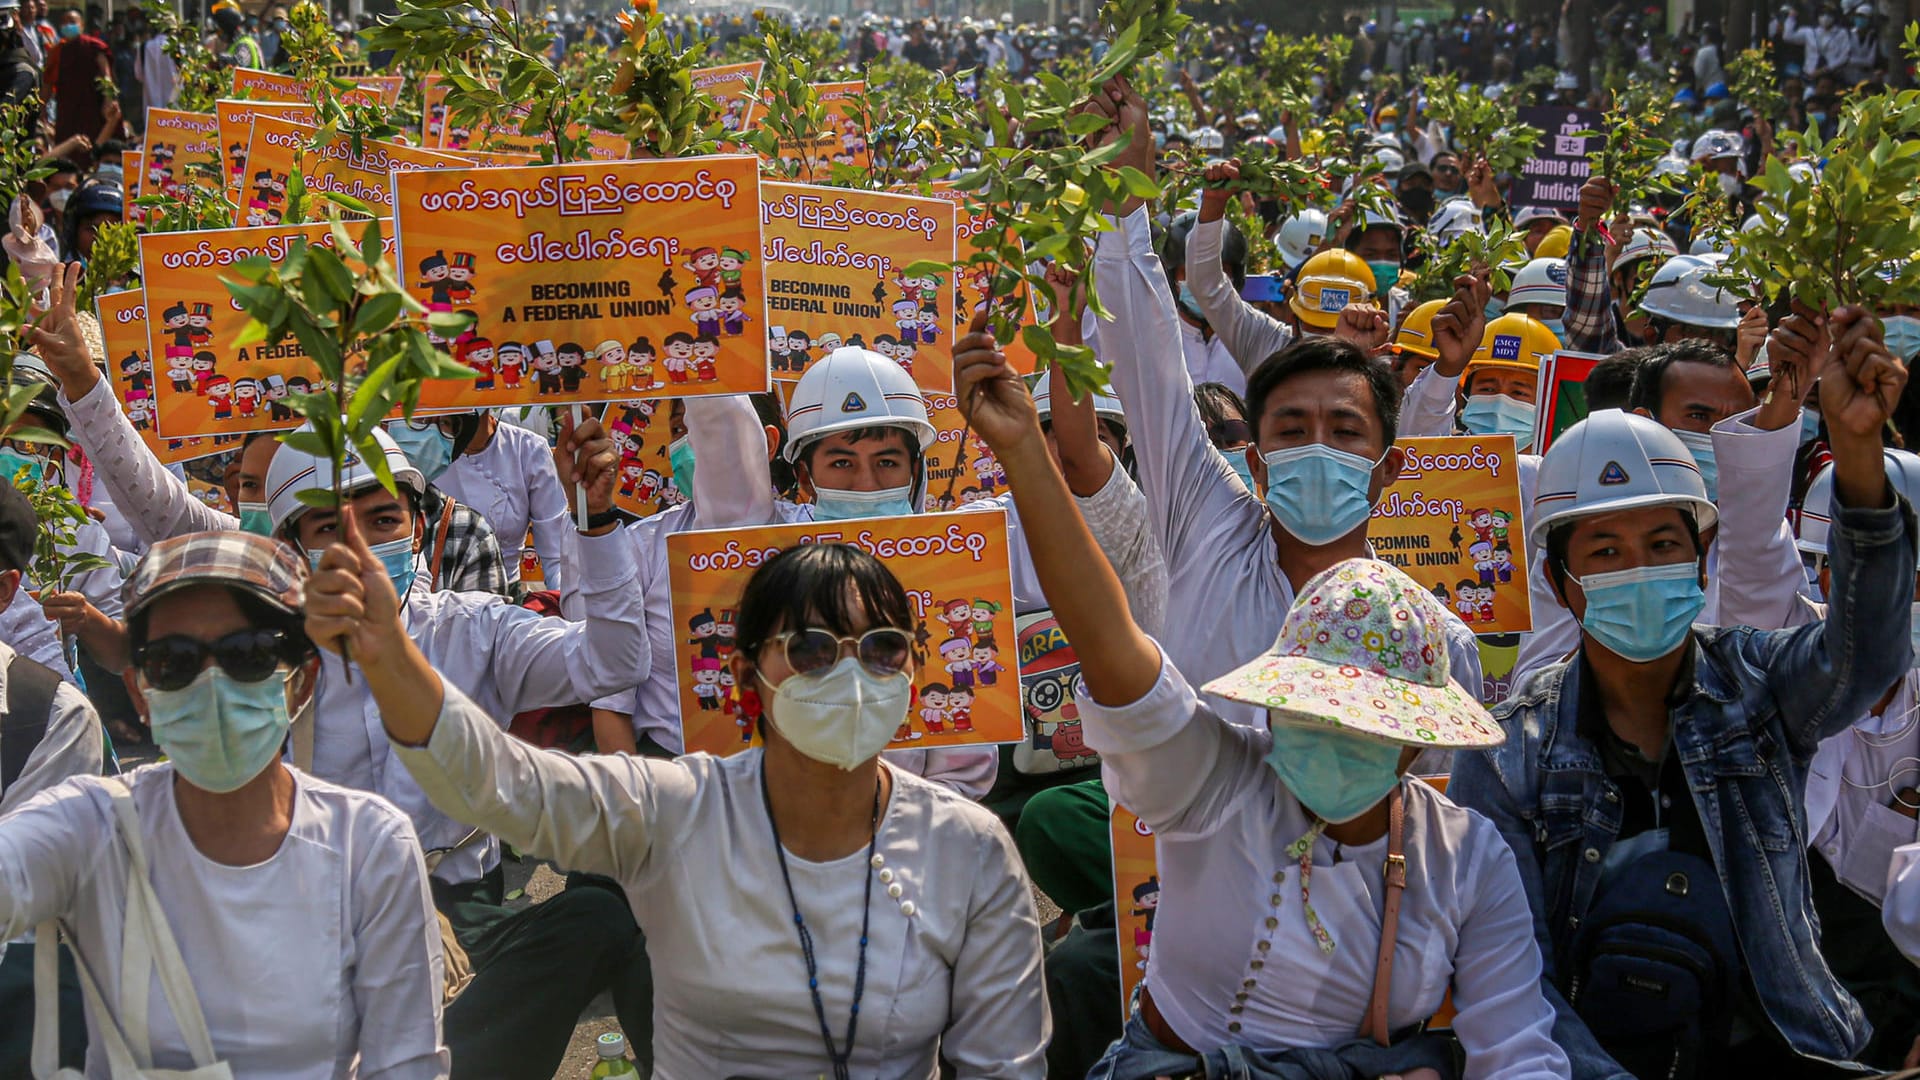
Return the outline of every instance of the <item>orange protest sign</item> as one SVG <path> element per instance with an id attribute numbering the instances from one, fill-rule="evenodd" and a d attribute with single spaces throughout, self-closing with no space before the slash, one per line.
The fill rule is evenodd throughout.
<path id="1" fill-rule="evenodd" d="M 300 167 L 309 191 L 343 195 L 366 203 L 378 218 L 391 216 L 393 203 L 389 179 L 391 173 L 441 169 L 468 169 L 471 164 L 452 156 L 378 140 L 363 139 L 357 154 L 351 137 L 338 133 L 318 144 L 319 128 L 269 116 L 255 116 L 247 153 L 250 171 L 257 177 L 239 212 L 243 225 L 267 225 L 274 188 L 260 184 L 258 175 L 285 176 Z"/>
<path id="2" fill-rule="evenodd" d="M 142 279 L 146 287 L 150 355 L 164 362 L 155 381 L 158 432 L 171 438 L 294 428 L 298 419 L 285 405 L 286 397 L 312 389 L 319 371 L 296 340 L 242 347 L 235 342 L 250 320 L 222 283 L 237 262 L 256 255 L 281 262 L 298 238 L 328 248 L 334 244 L 327 223 L 155 234 L 140 236 Z M 390 222 L 381 223 L 385 250 L 391 257 L 393 242 Z"/>
<path id="3" fill-rule="evenodd" d="M 965 334 L 974 316 L 985 307 L 991 292 L 992 267 L 988 266 L 961 266 L 956 269 L 952 310 L 953 331 L 955 339 Z M 997 220 L 992 209 L 971 199 L 947 182 L 930 184 L 932 195 L 952 203 L 959 208 L 956 230 L 956 259 L 965 259 L 975 251 L 971 241 L 976 236 L 994 227 Z M 1016 334 L 1012 341 L 1002 343 L 1002 351 L 1015 371 L 1023 375 L 1033 375 L 1038 369 L 1038 359 L 1025 343 L 1021 335 Z M 1022 328 L 1036 324 L 1040 305 L 1030 303 L 1021 321 Z"/>
<path id="4" fill-rule="evenodd" d="M 236 447 L 243 437 L 239 435 L 206 438 L 168 439 L 156 432 L 153 372 L 150 358 L 144 291 L 136 289 L 100 296 L 95 305 L 116 400 L 147 446 L 163 464 L 174 464 Z"/>
<path id="5" fill-rule="evenodd" d="M 146 158 L 137 189 L 137 197 L 175 194 L 182 185 L 189 185 L 216 190 L 224 186 L 217 120 L 215 114 L 156 108 L 148 108 L 144 148 Z"/>
<path id="6" fill-rule="evenodd" d="M 537 154 L 525 154 L 485 150 L 459 150 L 443 149 L 435 152 L 448 156 L 459 158 L 473 165 L 483 167 L 539 165 L 541 161 Z"/>
<path id="7" fill-rule="evenodd" d="M 764 65 L 763 60 L 691 70 L 690 75 L 694 89 L 708 91 L 716 100 L 721 108 L 720 123 L 729 134 L 750 129 L 758 104 L 757 89 Z"/>
<path id="8" fill-rule="evenodd" d="M 122 171 L 123 185 L 132 185 L 136 190 L 140 178 L 144 173 L 145 157 L 139 150 L 121 150 L 120 160 Z M 136 206 L 134 199 L 123 199 L 123 223 L 142 223 L 145 219 L 145 208 Z"/>
<path id="9" fill-rule="evenodd" d="M 678 488 L 673 473 L 669 449 L 671 442 L 669 418 L 674 401 L 661 399 L 609 402 L 602 414 L 602 423 L 608 431 L 620 456 L 619 472 L 614 495 L 614 506 L 641 519 L 689 501 L 691 494 Z"/>
<path id="10" fill-rule="evenodd" d="M 969 433 L 952 392 L 928 392 L 924 395 L 930 419 L 936 430 L 935 443 L 926 452 L 928 485 L 926 509 L 931 512 L 952 510 L 1003 493 L 1007 485 L 1005 470 L 984 441 Z"/>
<path id="11" fill-rule="evenodd" d="M 1130 1015 L 1134 991 L 1146 974 L 1160 894 L 1155 843 L 1151 829 L 1117 801 L 1111 804 L 1110 820 L 1116 926 L 1120 951 L 1121 996 L 1119 1004 L 1123 1018 Z"/>
<path id="12" fill-rule="evenodd" d="M 235 68 L 233 74 L 233 92 L 235 97 L 261 102 L 307 103 L 310 99 L 308 89 L 300 79 L 292 75 L 247 68 Z"/>
<path id="13" fill-rule="evenodd" d="M 1377 557 L 1394 565 L 1427 588 L 1477 633 L 1496 634 L 1531 630 L 1525 533 L 1513 436 L 1471 436 L 1402 439 L 1396 444 L 1406 457 L 1397 482 L 1383 491 L 1371 514 L 1367 535 Z"/>
<path id="14" fill-rule="evenodd" d="M 905 269 L 919 260 L 952 263 L 955 209 L 943 200 L 904 195 L 770 182 L 761 186 L 762 261 L 766 264 L 771 365 L 774 379 L 798 380 L 810 361 L 844 345 L 866 347 L 898 362 L 924 390 L 952 390 L 952 351 L 943 342 L 946 329 L 940 311 L 943 281 L 937 276 L 909 276 Z"/>
<path id="15" fill-rule="evenodd" d="M 476 149 L 531 156 L 539 160 L 543 148 L 551 146 L 553 139 L 545 131 L 523 134 L 520 126 L 529 111 L 523 106 L 510 111 L 506 116 L 492 118 L 473 125 L 443 123 L 436 149 L 451 151 Z M 595 129 L 585 132 L 587 160 L 596 161 L 622 161 L 632 156 L 626 138 L 613 133 Z M 582 130 L 577 126 L 568 129 L 569 136 L 579 137 Z"/>
<path id="16" fill-rule="evenodd" d="M 833 164 L 842 164 L 868 168 L 871 163 L 867 142 L 867 134 L 860 115 L 864 110 L 860 105 L 867 89 L 864 81 L 813 84 L 812 88 L 826 113 L 826 126 L 809 146 L 795 140 L 781 139 L 778 151 L 784 175 L 794 175 L 803 180 L 824 180 L 830 176 Z"/>
<path id="17" fill-rule="evenodd" d="M 351 78 L 353 89 L 342 92 L 340 98 L 343 103 L 390 107 L 397 102 L 404 86 L 404 77 L 396 75 L 359 75 Z"/>
<path id="18" fill-rule="evenodd" d="M 247 184 L 266 185 L 269 191 L 283 197 L 289 174 L 283 170 L 277 175 L 270 173 L 265 177 L 248 172 L 248 145 L 255 116 L 266 115 L 305 124 L 314 124 L 316 115 L 310 105 L 279 102 L 265 102 L 224 99 L 216 102 L 215 113 L 220 145 L 225 148 L 226 184 L 228 198 L 238 207 L 242 225 L 247 223 L 246 209 L 241 202 L 241 192 Z M 261 221 L 256 224 L 269 224 L 273 222 Z"/>
<path id="19" fill-rule="evenodd" d="M 686 750 L 729 754 L 752 745 L 765 687 L 736 687 L 728 670 L 739 598 L 754 569 L 790 545 L 805 543 L 849 543 L 875 554 L 901 582 L 913 610 L 914 699 L 890 746 L 899 749 L 1012 742 L 1022 739 L 1007 528 L 1004 513 L 923 515 L 678 533 L 667 537 L 676 665 Z"/>
<path id="20" fill-rule="evenodd" d="M 480 373 L 475 381 L 429 383 L 420 405 L 438 409 L 764 391 L 768 386 L 766 349 L 748 323 L 765 318 L 765 283 L 758 259 L 723 266 L 722 252 L 756 252 L 759 242 L 757 161 L 746 155 L 603 164 L 597 163 L 401 173 L 394 174 L 402 277 L 431 311 L 472 311 L 478 322 L 453 348 L 455 356 Z"/>

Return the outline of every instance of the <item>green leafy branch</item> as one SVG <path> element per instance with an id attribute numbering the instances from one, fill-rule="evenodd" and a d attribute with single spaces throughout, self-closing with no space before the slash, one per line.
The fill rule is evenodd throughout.
<path id="1" fill-rule="evenodd" d="M 546 136 L 540 154 L 549 162 L 571 162 L 586 157 L 590 116 L 604 104 L 597 88 L 570 88 L 548 56 L 554 40 L 532 13 L 521 13 L 471 0 L 399 0 L 397 11 L 365 35 L 364 47 L 371 51 L 392 50 L 397 63 L 442 73 L 448 84 L 446 123 L 481 130 L 504 125 L 519 114 L 518 132 L 527 136 Z M 471 61 L 479 56 L 503 73 L 497 83 Z"/>
<path id="2" fill-rule="evenodd" d="M 1787 115 L 1787 102 L 1780 88 L 1780 80 L 1771 56 L 1769 43 L 1762 42 L 1759 47 L 1743 50 L 1731 58 L 1725 66 L 1729 90 L 1734 100 L 1770 122 L 1782 121 Z"/>
<path id="3" fill-rule="evenodd" d="M 1471 230 L 1443 244 L 1424 229 L 1416 230 L 1416 245 L 1429 253 L 1411 289 L 1412 297 L 1416 303 L 1449 298 L 1454 294 L 1453 280 L 1464 274 L 1486 273 L 1495 292 L 1506 291 L 1510 286 L 1512 269 L 1528 260 L 1523 235 L 1520 231 L 1510 231 L 1497 238 Z"/>
<path id="4" fill-rule="evenodd" d="M 1516 107 L 1505 99 L 1489 100 L 1479 92 L 1462 89 L 1456 73 L 1428 76 L 1425 83 L 1427 98 L 1426 115 L 1451 128 L 1453 145 L 1465 159 L 1484 158 L 1495 173 L 1514 172 L 1536 151 L 1542 131 L 1518 120 Z"/>
<path id="5" fill-rule="evenodd" d="M 663 30 L 664 18 L 656 13 L 622 13 L 616 17 L 625 35 L 613 54 L 617 69 L 612 77 L 610 91 L 619 104 L 616 116 L 629 142 L 649 156 L 668 157 L 710 151 L 721 132 L 718 123 L 719 105 L 711 94 L 694 86 L 691 72 L 705 60 L 707 39 L 688 38 L 681 44 Z"/>
<path id="6" fill-rule="evenodd" d="M 100 295 L 126 285 L 139 271 L 138 231 L 133 225 L 108 221 L 97 228 L 85 271 L 76 294 L 75 311 L 92 312 Z"/>
<path id="7" fill-rule="evenodd" d="M 232 71 L 204 43 L 196 28 L 181 22 L 173 5 L 165 0 L 142 0 L 141 6 L 152 33 L 166 36 L 165 51 L 176 67 L 176 90 L 172 108 L 195 112 L 212 112 L 218 99 L 232 97 Z"/>
<path id="8" fill-rule="evenodd" d="M 38 318 L 31 291 L 16 263 L 9 262 L 0 283 L 0 385 L 8 388 L 0 398 L 0 438 L 64 448 L 69 445 L 66 439 L 54 432 L 29 421 L 28 410 L 42 385 L 32 381 L 15 386 L 12 376 L 15 360 L 30 350 L 26 332 Z"/>
<path id="9" fill-rule="evenodd" d="M 79 575 L 110 566 L 103 556 L 77 549 L 78 529 L 92 520 L 86 509 L 64 484 L 32 480 L 28 466 L 22 466 L 11 479 L 12 484 L 26 496 L 36 518 L 31 570 L 32 579 L 43 591 L 68 592 Z"/>
<path id="10" fill-rule="evenodd" d="M 1636 200 L 1651 180 L 1655 164 L 1668 152 L 1670 144 L 1660 132 L 1666 117 L 1666 108 L 1662 103 L 1647 99 L 1637 101 L 1619 98 L 1604 112 L 1602 130 L 1588 130 L 1577 133 L 1584 138 L 1602 138 L 1602 146 L 1588 151 L 1587 157 L 1595 173 L 1617 185 L 1616 201 L 1624 205 Z"/>

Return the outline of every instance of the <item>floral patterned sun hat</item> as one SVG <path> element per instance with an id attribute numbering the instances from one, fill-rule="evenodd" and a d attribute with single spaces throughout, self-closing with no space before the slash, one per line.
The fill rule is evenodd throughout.
<path id="1" fill-rule="evenodd" d="M 1272 649 L 1255 660 L 1205 685 L 1206 692 L 1272 710 L 1276 721 L 1337 726 L 1393 743 L 1441 748 L 1473 748 L 1500 744 L 1506 736 L 1473 695 L 1451 681 L 1443 612 L 1431 594 L 1399 570 L 1380 560 L 1356 558 L 1344 561 L 1314 577 L 1297 598 Z"/>

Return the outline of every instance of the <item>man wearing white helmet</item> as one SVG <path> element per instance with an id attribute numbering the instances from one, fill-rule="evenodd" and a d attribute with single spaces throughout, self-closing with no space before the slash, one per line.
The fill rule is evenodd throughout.
<path id="1" fill-rule="evenodd" d="M 1527 206 L 1518 208 L 1514 218 L 1514 227 L 1524 232 L 1523 241 L 1529 258 L 1533 257 L 1536 250 L 1549 233 L 1566 223 L 1565 217 L 1559 209 L 1543 206 Z"/>
<path id="2" fill-rule="evenodd" d="M 1271 319 L 1248 306 L 1239 294 L 1245 283 L 1246 240 L 1237 227 L 1221 219 L 1202 234 L 1202 218 L 1210 200 L 1222 199 L 1228 193 L 1209 189 L 1203 196 L 1202 211 L 1182 213 L 1169 222 L 1162 243 L 1168 274 L 1167 283 L 1181 316 L 1183 353 L 1190 377 L 1197 383 L 1220 382 L 1241 393 L 1245 388 L 1245 349 L 1257 349 L 1268 341 Z M 1212 256 L 1202 259 L 1204 280 L 1187 278 L 1196 245 Z M 1211 318 L 1216 310 L 1226 321 L 1216 327 Z M 1217 163 L 1209 168 L 1209 176 L 1228 166 Z M 1089 329 L 1097 346 L 1097 326 Z M 1200 293 L 1207 292 L 1209 301 L 1203 304 Z"/>
<path id="3" fill-rule="evenodd" d="M 1567 263 L 1565 259 L 1548 257 L 1529 260 L 1512 278 L 1504 312 L 1525 315 L 1544 323 L 1564 344 L 1566 333 L 1563 319 L 1567 284 Z"/>
<path id="4" fill-rule="evenodd" d="M 1834 589 L 1827 618 L 1787 632 L 1693 626 L 1705 603 L 1703 531 L 1718 519 L 1692 458 L 1670 431 L 1646 418 L 1614 410 L 1595 412 L 1560 437 L 1543 460 L 1528 531 L 1546 550 L 1556 596 L 1581 625 L 1581 644 L 1569 661 L 1538 671 L 1494 712 L 1509 736 L 1499 749 L 1456 756 L 1449 796 L 1493 819 L 1514 851 L 1532 903 L 1548 995 L 1559 1015 L 1554 1034 L 1580 1078 L 1657 1074 L 1707 1053 L 1719 1057 L 1730 1075 L 1795 1075 L 1780 1050 L 1829 1061 L 1852 1059 L 1867 1041 L 1862 1015 L 1820 957 L 1805 854 L 1792 839 L 1806 835 L 1801 790 L 1818 741 L 1842 730 L 1911 665 L 1906 632 L 1915 566 L 1909 504 L 1888 487 L 1878 435 L 1906 374 L 1871 336 L 1854 328 L 1826 358 L 1822 405 L 1835 441 Z M 1659 959 L 1659 948 L 1677 943 L 1693 958 L 1684 971 Z"/>

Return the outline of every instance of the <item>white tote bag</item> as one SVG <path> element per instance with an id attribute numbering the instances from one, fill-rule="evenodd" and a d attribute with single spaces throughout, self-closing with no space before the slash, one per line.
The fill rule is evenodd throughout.
<path id="1" fill-rule="evenodd" d="M 99 986 L 77 946 L 71 949 L 87 1004 L 108 1060 L 113 1080 L 234 1080 L 229 1065 L 216 1059 L 205 1019 L 185 965 L 150 881 L 138 821 L 129 788 L 123 778 L 107 777 L 117 831 L 130 856 L 126 891 L 118 1009 L 109 1009 Z M 34 1080 L 84 1080 L 82 1072 L 58 1068 L 57 948 L 63 927 L 51 920 L 36 927 L 35 970 L 35 1024 L 31 1063 Z M 148 1025 L 149 988 L 156 968 L 163 992 L 197 1066 L 190 1070 L 156 1069 L 152 1064 Z"/>

